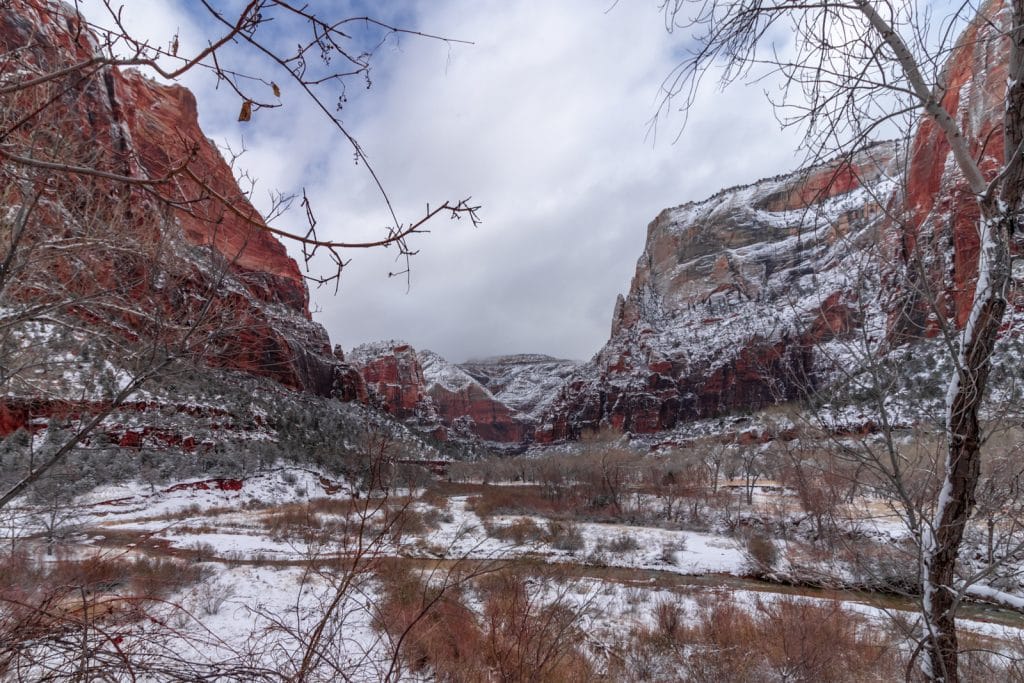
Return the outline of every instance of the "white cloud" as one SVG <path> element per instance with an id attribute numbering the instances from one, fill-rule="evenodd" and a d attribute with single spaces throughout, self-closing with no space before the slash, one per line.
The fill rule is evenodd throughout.
<path id="1" fill-rule="evenodd" d="M 483 206 L 481 228 L 439 219 L 412 245 L 421 251 L 412 261 L 412 287 L 386 273 L 403 267 L 394 263 L 394 250 L 351 253 L 339 294 L 314 289 L 315 317 L 326 325 L 334 341 L 348 348 L 365 341 L 396 336 L 456 360 L 501 353 L 542 352 L 577 358 L 590 357 L 606 339 L 616 293 L 626 291 L 644 242 L 647 224 L 662 208 L 709 195 L 718 189 L 790 169 L 795 163 L 793 134 L 781 134 L 759 87 L 704 93 L 677 144 L 670 143 L 682 119 L 665 122 L 656 145 L 644 137 L 660 83 L 674 65 L 681 37 L 667 35 L 655 2 L 620 2 L 606 12 L 606 4 L 579 0 L 548 2 L 526 0 L 433 1 L 407 5 L 416 29 L 473 40 L 474 46 L 454 46 L 408 37 L 382 51 L 373 89 L 348 103 L 344 120 L 368 152 L 403 221 L 416 218 L 426 203 L 471 196 Z M 285 109 L 261 114 L 248 131 L 246 165 L 267 185 L 293 190 L 306 185 L 317 212 L 323 235 L 345 240 L 372 234 L 387 222 L 387 214 L 365 171 L 352 163 L 352 149 L 316 115 L 295 106 L 299 95 L 284 84 Z M 239 135 L 232 97 L 192 78 L 187 84 L 197 89 L 204 126 L 214 139 Z M 155 14 L 141 18 L 146 31 L 163 32 L 179 18 Z M 125 11 L 146 15 L 164 3 L 139 2 Z"/>

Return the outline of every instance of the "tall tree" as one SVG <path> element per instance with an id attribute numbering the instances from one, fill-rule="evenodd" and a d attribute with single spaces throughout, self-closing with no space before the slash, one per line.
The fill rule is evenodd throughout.
<path id="1" fill-rule="evenodd" d="M 928 120 L 941 131 L 955 164 L 974 198 L 980 244 L 976 280 L 969 311 L 951 347 L 953 366 L 946 399 L 946 450 L 942 480 L 932 513 L 917 527 L 921 556 L 922 612 L 924 619 L 922 670 L 930 680 L 958 681 L 958 645 L 955 618 L 958 598 L 954 575 L 965 528 L 973 510 L 980 472 L 982 435 L 979 413 L 984 403 L 995 343 L 1004 317 L 1011 278 L 1010 241 L 1019 217 L 1024 175 L 1024 0 L 991 0 L 980 7 L 972 2 L 952 4 L 944 16 L 932 18 L 926 5 L 872 0 L 789 2 L 767 0 L 666 0 L 663 6 L 669 31 L 685 31 L 694 48 L 665 82 L 661 114 L 677 106 L 685 112 L 694 102 L 704 76 L 715 70 L 724 84 L 770 76 L 782 77 L 782 92 L 776 101 L 784 124 L 804 126 L 805 143 L 813 160 L 855 152 L 900 121 Z M 1008 55 L 1003 132 L 1002 164 L 983 164 L 971 146 L 969 131 L 962 130 L 957 111 L 947 107 L 948 72 L 944 66 L 959 32 L 972 26 L 997 27 L 986 34 L 999 44 L 993 54 Z"/>

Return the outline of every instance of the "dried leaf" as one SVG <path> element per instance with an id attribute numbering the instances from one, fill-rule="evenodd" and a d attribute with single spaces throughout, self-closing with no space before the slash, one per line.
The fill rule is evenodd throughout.
<path id="1" fill-rule="evenodd" d="M 252 112 L 252 100 L 245 100 L 242 105 L 241 110 L 239 114 L 238 121 L 241 122 L 247 122 L 251 120 Z"/>
<path id="2" fill-rule="evenodd" d="M 279 87 L 275 82 L 271 82 L 271 85 L 273 93 L 275 97 L 280 98 L 281 94 L 280 88 Z"/>

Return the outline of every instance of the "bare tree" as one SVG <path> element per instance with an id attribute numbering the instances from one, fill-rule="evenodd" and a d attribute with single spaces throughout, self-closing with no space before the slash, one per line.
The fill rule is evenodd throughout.
<path id="1" fill-rule="evenodd" d="M 1003 320 L 1011 277 L 1009 240 L 1017 224 L 1024 183 L 1024 1 L 1012 0 L 1006 13 L 1001 2 L 956 4 L 936 27 L 923 7 L 871 1 L 790 3 L 759 0 L 667 0 L 663 4 L 668 30 L 689 30 L 696 41 L 694 50 L 665 81 L 664 111 L 681 102 L 683 111 L 693 104 L 703 77 L 713 69 L 721 69 L 722 84 L 778 74 L 784 83 L 778 103 L 785 124 L 803 126 L 812 159 L 854 152 L 895 119 L 923 116 L 939 129 L 976 204 L 980 239 L 976 281 L 968 318 L 951 346 L 954 369 L 948 385 L 946 411 L 946 458 L 933 514 L 920 525 L 923 633 L 922 671 L 932 680 L 958 681 L 958 649 L 955 619 L 958 597 L 954 582 L 958 551 L 972 510 L 980 471 L 982 432 L 978 415 L 985 399 L 993 349 Z M 946 105 L 947 72 L 942 68 L 959 30 L 974 23 L 994 26 L 994 40 L 1006 43 L 1008 77 L 1002 128 L 1004 146 L 1001 165 L 981 164 L 956 116 Z M 772 38 L 783 34 L 793 41 L 790 48 L 777 49 Z"/>

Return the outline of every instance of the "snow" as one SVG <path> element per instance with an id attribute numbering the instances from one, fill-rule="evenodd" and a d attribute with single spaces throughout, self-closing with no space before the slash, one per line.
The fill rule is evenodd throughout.
<path id="1" fill-rule="evenodd" d="M 1003 605 L 1019 611 L 1024 611 L 1024 597 L 1008 593 L 984 584 L 972 584 L 965 589 L 966 594 L 973 597 Z"/>
<path id="2" fill-rule="evenodd" d="M 450 363 L 438 354 L 429 350 L 423 350 L 417 354 L 429 392 L 430 385 L 436 385 L 454 393 L 462 391 L 471 385 L 476 385 L 484 395 L 491 396 L 491 392 L 478 383 L 475 379 L 457 366 Z"/>
<path id="3" fill-rule="evenodd" d="M 345 354 L 346 360 L 358 366 L 364 366 L 376 359 L 395 354 L 395 349 L 402 348 L 412 348 L 409 344 L 401 340 L 391 339 L 387 340 L 382 340 L 360 344 Z"/>
<path id="4" fill-rule="evenodd" d="M 537 420 L 558 396 L 559 390 L 569 376 L 583 364 L 577 361 L 560 359 L 538 354 L 519 354 L 475 360 L 464 363 L 459 366 L 479 381 L 500 401 L 512 409 Z"/>
<path id="5" fill-rule="evenodd" d="M 318 621 L 336 589 L 330 574 L 309 571 L 308 558 L 349 552 L 336 541 L 317 541 L 294 537 L 272 538 L 264 521 L 284 510 L 301 511 L 305 502 L 322 498 L 348 499 L 348 484 L 340 481 L 341 492 L 328 496 L 317 471 L 284 466 L 258 473 L 222 491 L 209 481 L 190 481 L 154 490 L 141 482 L 103 487 L 80 499 L 81 520 L 89 537 L 74 542 L 78 557 L 90 550 L 138 553 L 167 553 L 166 541 L 185 551 L 208 545 L 217 561 L 202 563 L 212 573 L 200 583 L 169 597 L 157 618 L 174 627 L 170 639 L 154 645 L 187 655 L 196 665 L 248 661 L 279 670 L 293 670 L 301 654 L 300 641 Z M 526 517 L 543 529 L 549 520 L 538 516 L 505 515 L 482 519 L 471 509 L 472 495 L 453 495 L 412 502 L 412 509 L 426 513 L 437 503 L 439 524 L 423 532 L 375 541 L 373 556 L 405 557 L 425 568 L 433 558 L 450 562 L 462 559 L 489 560 L 501 564 L 517 558 L 574 568 L 583 578 L 531 581 L 528 588 L 540 601 L 560 601 L 577 611 L 584 639 L 594 652 L 604 651 L 635 626 L 654 627 L 653 610 L 660 601 L 671 601 L 682 608 L 685 619 L 703 613 L 709 594 L 751 610 L 794 590 L 746 580 L 747 560 L 738 538 L 727 534 L 581 521 L 575 522 L 583 543 L 574 551 L 557 549 L 545 540 L 519 545 L 489 536 L 487 526 L 506 526 Z M 372 573 L 366 573 L 344 599 L 335 620 L 338 650 L 343 652 L 355 680 L 376 680 L 389 662 L 390 649 L 372 621 L 382 594 Z M 843 609 L 863 615 L 880 628 L 888 627 L 894 609 L 875 606 L 865 596 L 841 594 Z M 1021 635 L 1021 628 L 963 618 L 957 621 L 965 630 L 1009 642 Z M 971 596 L 1024 610 L 1024 598 L 979 583 L 968 591 Z M 773 486 L 755 494 L 755 508 L 781 510 L 780 501 L 793 493 Z M 898 529 L 891 517 L 862 515 L 865 530 L 874 522 L 874 534 Z M 827 604 L 827 594 L 809 591 L 789 598 Z M 334 506 L 319 506 L 322 521 L 341 519 Z M 635 542 L 623 550 L 609 548 L 609 542 L 626 535 Z M 483 613 L 469 590 L 466 604 L 478 617 Z M 148 638 L 153 634 L 141 627 L 129 637 Z M 409 492 L 397 491 L 392 494 L 395 501 Z M 912 607 L 903 616 L 916 618 Z M 842 575 L 841 565 L 830 569 Z M 218 609 L 206 607 L 221 600 Z"/>

